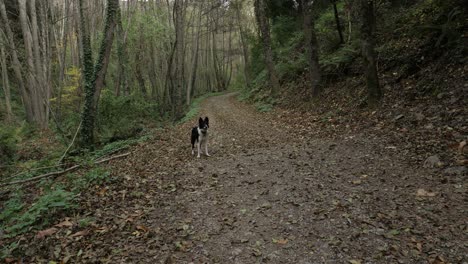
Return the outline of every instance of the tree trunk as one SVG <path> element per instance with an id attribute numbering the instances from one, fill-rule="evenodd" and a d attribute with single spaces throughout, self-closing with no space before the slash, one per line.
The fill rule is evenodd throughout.
<path id="1" fill-rule="evenodd" d="M 118 12 L 119 6 L 119 0 L 107 0 L 107 12 L 104 33 L 104 37 L 102 40 L 98 58 L 95 66 L 93 66 L 91 44 L 89 32 L 86 28 L 85 23 L 84 9 L 83 4 L 84 0 L 79 0 L 80 10 L 80 20 L 82 36 L 83 58 L 83 70 L 85 94 L 85 100 L 82 115 L 82 124 L 80 132 L 80 146 L 87 148 L 93 148 L 94 140 L 94 132 L 95 120 L 100 91 L 103 87 L 113 41 L 113 35 L 116 22 L 116 12 Z"/>
<path id="2" fill-rule="evenodd" d="M 27 8 L 27 0 L 18 0 L 19 5 L 20 21 L 22 31 L 25 50 L 26 63 L 27 67 L 28 74 L 27 76 L 28 86 L 31 92 L 31 99 L 33 115 L 33 122 L 43 128 L 44 124 L 42 118 L 42 107 L 44 103 L 40 87 L 40 81 L 39 77 L 40 71 L 38 73 L 36 66 L 34 58 L 35 58 L 33 50 L 33 36 L 32 36 L 28 21 Z"/>
<path id="3" fill-rule="evenodd" d="M 255 0 L 254 5 L 255 3 L 255 13 L 258 25 L 260 30 L 260 34 L 262 41 L 264 45 L 263 48 L 265 59 L 266 66 L 268 71 L 270 84 L 271 88 L 271 95 L 276 96 L 279 91 L 280 87 L 279 80 L 275 68 L 273 58 L 273 54 L 271 44 L 271 38 L 270 33 L 269 22 L 266 13 L 266 8 L 264 0 Z"/>
<path id="4" fill-rule="evenodd" d="M 94 108 L 97 108 L 102 88 L 104 87 L 104 83 L 107 70 L 110 60 L 110 56 L 114 37 L 114 33 L 116 25 L 117 20 L 118 12 L 120 12 L 119 5 L 119 0 L 108 0 L 107 3 L 106 19 L 104 31 L 104 37 L 102 40 L 98 57 L 95 67 L 94 71 L 95 79 L 94 84 L 95 88 L 94 101 Z"/>
<path id="5" fill-rule="evenodd" d="M 173 97 L 174 99 L 172 103 L 172 110 L 174 119 L 177 120 L 181 118 L 183 114 L 182 101 L 183 99 L 182 94 L 184 90 L 184 8 L 183 10 L 184 0 L 174 0 L 174 22 L 176 34 L 176 40 L 175 49 L 176 53 L 175 60 L 176 60 L 175 67 L 175 85 L 173 93 L 174 95 Z"/>
<path id="6" fill-rule="evenodd" d="M 26 120 L 30 123 L 34 123 L 34 115 L 31 102 L 31 96 L 29 88 L 26 86 L 23 78 L 22 67 L 18 57 L 17 49 L 16 45 L 14 41 L 14 36 L 10 26 L 10 22 L 7 16 L 4 0 L 0 0 L 0 16 L 4 22 L 3 23 L 6 33 L 7 42 L 11 48 L 11 54 L 14 73 L 18 83 L 24 106 L 26 114 Z"/>
<path id="7" fill-rule="evenodd" d="M 373 33 L 375 26 L 375 19 L 373 7 L 374 5 L 373 1 L 369 0 L 360 0 L 361 5 L 359 9 L 361 13 L 361 24 L 360 26 L 362 55 L 364 60 L 365 68 L 365 73 L 368 92 L 368 101 L 369 105 L 374 106 L 379 102 L 383 95 L 379 85 L 376 63 L 376 58 L 374 46 L 374 42 L 375 42 Z"/>
<path id="8" fill-rule="evenodd" d="M 85 24 L 84 3 L 83 5 L 84 0 L 79 0 L 81 42 L 82 52 L 82 76 L 84 84 L 85 100 L 82 115 L 82 125 L 80 131 L 80 140 L 79 144 L 83 147 L 92 148 L 94 143 L 94 132 L 95 112 L 93 107 L 94 105 L 94 99 L 95 89 L 93 84 L 94 68 L 92 58 L 92 50 L 91 46 L 90 35 Z"/>
<path id="9" fill-rule="evenodd" d="M 186 101 L 186 105 L 190 107 L 192 95 L 192 91 L 194 88 L 196 80 L 197 74 L 199 51 L 200 34 L 201 28 L 202 13 L 203 9 L 203 3 L 205 2 L 202 2 L 202 6 L 200 8 L 198 17 L 196 38 L 195 41 L 195 54 L 194 54 L 192 66 L 190 74 L 189 82 L 187 88 Z"/>
<path id="10" fill-rule="evenodd" d="M 336 25 L 340 40 L 340 44 L 344 44 L 344 41 L 341 26 L 338 12 L 336 2 L 336 0 L 334 0 L 333 3 L 334 13 Z"/>
<path id="11" fill-rule="evenodd" d="M 319 51 L 317 39 L 315 31 L 315 20 L 313 14 L 313 8 L 314 2 L 309 0 L 303 0 L 302 7 L 303 5 L 304 26 L 304 32 L 308 62 L 309 62 L 308 73 L 311 84 L 311 92 L 313 97 L 317 97 L 320 94 L 321 76 L 318 53 Z"/>
<path id="12" fill-rule="evenodd" d="M 241 14 L 241 7 L 239 3 L 239 6 L 236 6 L 236 12 L 238 25 L 240 34 L 240 38 L 242 46 L 243 55 L 244 61 L 244 71 L 246 86 L 249 87 L 250 85 L 251 80 L 249 66 L 250 66 L 248 49 L 249 49 L 245 34 L 244 29 L 242 25 Z"/>
<path id="13" fill-rule="evenodd" d="M 6 60 L 6 55 L 5 50 L 3 44 L 3 38 L 1 34 L 0 35 L 0 62 L 2 81 L 2 85 L 4 92 L 6 108 L 6 115 L 7 113 L 6 120 L 7 122 L 11 122 L 13 118 L 13 116 L 11 104 L 10 83 L 9 82 L 7 65 Z"/>

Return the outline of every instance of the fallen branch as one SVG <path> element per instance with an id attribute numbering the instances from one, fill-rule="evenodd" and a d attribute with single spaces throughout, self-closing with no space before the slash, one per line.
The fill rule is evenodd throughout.
<path id="1" fill-rule="evenodd" d="M 70 144 L 61 157 L 57 163 L 57 165 L 60 165 L 68 152 L 73 145 L 75 141 L 82 124 L 82 120 L 81 120 L 79 125 L 75 133 L 71 143 Z"/>
<path id="2" fill-rule="evenodd" d="M 131 154 L 131 152 L 127 152 L 129 153 L 126 153 L 114 156 L 104 159 L 96 161 L 95 160 L 95 164 L 98 164 L 106 162 L 114 159 L 121 158 L 127 156 Z"/>
<path id="3" fill-rule="evenodd" d="M 75 165 L 73 166 L 61 171 L 52 172 L 41 175 L 36 176 L 28 179 L 15 181 L 7 183 L 0 184 L 0 188 L 3 187 L 12 185 L 16 184 L 20 184 L 30 182 L 49 177 L 58 176 L 80 168 L 83 165 Z M 100 164 L 114 159 L 121 158 L 127 156 L 131 154 L 131 152 L 127 153 L 126 153 L 118 155 L 94 162 L 94 164 Z"/>
<path id="4" fill-rule="evenodd" d="M 78 168 L 82 166 L 80 165 L 76 165 L 61 171 L 52 172 L 41 175 L 34 177 L 28 179 L 15 181 L 7 183 L 1 184 L 0 187 L 3 187 L 11 185 L 34 181 L 44 178 L 54 176 L 56 176 L 69 172 Z"/>
<path id="5" fill-rule="evenodd" d="M 35 168 L 28 169 L 24 171 L 20 172 L 17 173 L 7 177 L 2 178 L 0 182 L 1 183 L 13 178 L 17 177 L 23 174 L 27 174 L 26 173 L 40 170 L 54 168 L 62 166 L 63 165 L 56 165 L 52 166 L 47 166 Z"/>

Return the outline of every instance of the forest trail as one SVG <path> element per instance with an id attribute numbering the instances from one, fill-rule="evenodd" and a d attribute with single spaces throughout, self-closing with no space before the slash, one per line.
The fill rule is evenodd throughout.
<path id="1" fill-rule="evenodd" d="M 463 203 L 463 192 L 452 185 L 441 185 L 429 170 L 405 166 L 404 157 L 378 140 L 358 135 L 347 136 L 335 141 L 323 139 L 302 137 L 283 122 L 289 116 L 276 113 L 259 113 L 251 106 L 237 101 L 233 93 L 206 99 L 199 114 L 210 117 L 210 157 L 197 158 L 190 154 L 189 132 L 195 121 L 161 131 L 150 141 L 136 147 L 132 155 L 124 160 L 113 161 L 109 166 L 116 181 L 103 189 L 97 187 L 82 198 L 93 223 L 87 227 L 87 235 L 69 244 L 67 250 L 71 253 L 82 250 L 81 258 L 83 262 L 97 261 L 105 263 L 383 263 L 425 263 L 431 259 L 462 263 L 466 247 L 465 211 Z"/>

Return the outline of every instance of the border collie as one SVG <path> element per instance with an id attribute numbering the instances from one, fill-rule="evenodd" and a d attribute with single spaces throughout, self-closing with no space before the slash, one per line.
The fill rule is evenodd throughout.
<path id="1" fill-rule="evenodd" d="M 209 120 L 207 116 L 203 120 L 200 116 L 199 120 L 199 123 L 197 127 L 192 128 L 191 137 L 192 151 L 192 155 L 194 155 L 194 152 L 195 144 L 197 144 L 198 153 L 197 158 L 200 158 L 201 149 L 203 144 L 205 147 L 205 152 L 206 156 L 210 156 L 208 152 L 208 136 Z"/>

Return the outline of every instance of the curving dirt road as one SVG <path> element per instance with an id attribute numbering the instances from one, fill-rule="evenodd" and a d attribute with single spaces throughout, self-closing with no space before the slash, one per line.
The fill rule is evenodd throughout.
<path id="1" fill-rule="evenodd" d="M 276 112 L 265 114 L 258 113 L 251 106 L 238 102 L 233 94 L 208 98 L 203 105 L 201 115 L 210 117 L 210 157 L 197 158 L 190 155 L 189 133 L 191 123 L 162 131 L 151 141 L 137 147 L 133 155 L 126 160 L 115 161 L 110 165 L 115 182 L 107 186 L 104 195 L 100 186 L 83 197 L 83 203 L 94 222 L 88 229 L 89 235 L 67 245 L 68 253 L 78 262 L 131 263 L 412 263 L 462 263 L 467 261 L 466 205 L 462 204 L 464 192 L 459 181 L 443 186 L 435 174 L 425 169 L 408 167 L 399 153 L 378 139 L 369 139 L 361 135 L 347 135 L 338 140 L 310 138 L 289 126 L 287 114 Z M 41 250 L 56 248 L 57 241 L 47 241 Z M 81 249 L 80 257 L 75 255 Z"/>

